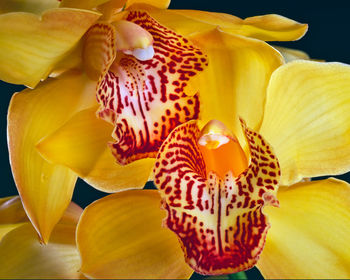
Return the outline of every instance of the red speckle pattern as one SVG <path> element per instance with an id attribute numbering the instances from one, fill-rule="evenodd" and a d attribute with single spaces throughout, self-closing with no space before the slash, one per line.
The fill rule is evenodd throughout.
<path id="1" fill-rule="evenodd" d="M 270 226 L 262 210 L 265 205 L 279 206 L 276 196 L 280 174 L 279 163 L 271 148 L 259 134 L 246 127 L 242 120 L 242 125 L 250 150 L 251 157 L 249 167 L 235 179 L 230 171 L 223 179 L 213 172 L 209 172 L 207 178 L 205 174 L 205 163 L 200 152 L 197 142 L 200 132 L 195 121 L 191 121 L 174 129 L 162 146 L 156 160 L 155 167 L 155 183 L 159 190 L 163 201 L 162 205 L 168 214 L 163 223 L 178 236 L 188 264 L 197 272 L 205 275 L 228 274 L 248 269 L 255 265 L 264 246 L 267 232 Z"/>
<path id="2" fill-rule="evenodd" d="M 155 54 L 151 60 L 141 61 L 130 55 L 119 54 L 100 84 L 98 90 L 97 99 L 101 106 L 99 116 L 115 125 L 113 136 L 116 141 L 110 145 L 113 154 L 119 163 L 126 164 L 138 159 L 148 157 L 155 157 L 159 148 L 170 132 L 177 126 L 187 121 L 198 118 L 199 112 L 199 105 L 198 94 L 191 96 L 186 95 L 186 88 L 191 78 L 203 70 L 207 63 L 206 56 L 186 39 L 161 25 L 144 12 L 134 11 L 128 13 L 127 19 L 137 24 L 152 34 L 154 41 L 153 45 Z"/>

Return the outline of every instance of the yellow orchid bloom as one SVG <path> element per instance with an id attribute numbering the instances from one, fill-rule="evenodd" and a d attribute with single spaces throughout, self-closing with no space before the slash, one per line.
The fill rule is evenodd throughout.
<path id="1" fill-rule="evenodd" d="M 161 266 L 169 265 L 168 271 L 175 271 L 183 265 L 165 260 L 171 233 L 167 239 L 163 235 L 166 227 L 174 232 L 180 242 L 187 263 L 196 271 L 202 274 L 225 274 L 245 270 L 256 265 L 266 278 L 329 278 L 350 278 L 349 261 L 350 185 L 343 181 L 332 179 L 302 182 L 304 178 L 345 173 L 350 170 L 350 118 L 350 66 L 339 63 L 326 63 L 298 60 L 282 66 L 273 73 L 267 89 L 267 98 L 261 126 L 256 130 L 248 128 L 242 119 L 242 128 L 248 148 L 246 154 L 243 148 L 244 144 L 235 137 L 240 131 L 231 132 L 221 122 L 213 121 L 200 129 L 201 123 L 194 120 L 181 125 L 173 130 L 161 147 L 155 163 L 154 180 L 158 190 L 136 190 L 124 191 L 102 198 L 86 208 L 79 222 L 77 230 L 77 242 L 82 260 L 82 272 L 90 277 L 103 278 L 115 277 L 126 278 L 130 276 L 124 267 L 128 264 L 133 267 L 147 270 L 148 261 L 145 268 L 135 252 L 141 252 L 142 259 L 154 260 L 155 255 L 163 255 Z M 155 272 L 150 272 L 151 277 L 160 276 Z M 184 271 L 189 278 L 191 271 Z M 156 237 L 153 241 L 149 234 Z M 159 204 L 165 211 L 160 211 Z M 270 205 L 277 207 L 264 207 Z"/>
<path id="2" fill-rule="evenodd" d="M 265 91 L 271 73 L 284 62 L 280 53 L 260 39 L 267 40 L 296 40 L 306 32 L 307 26 L 277 15 L 269 15 L 250 18 L 243 20 L 229 15 L 194 11 L 165 10 L 170 1 L 145 1 L 141 4 L 134 1 L 81 1 L 67 0 L 60 3 L 53 1 L 35 1 L 29 10 L 33 13 L 12 13 L 17 10 L 24 10 L 29 1 L 19 1 L 13 2 L 4 1 L 6 7 L 0 9 L 4 13 L 0 14 L 0 78 L 8 82 L 24 84 L 32 87 L 14 95 L 10 104 L 8 118 L 8 134 L 11 165 L 17 188 L 29 218 L 44 242 L 48 242 L 51 231 L 70 202 L 77 175 L 97 189 L 110 192 L 133 188 L 142 188 L 152 174 L 154 159 L 158 149 L 170 131 L 178 125 L 201 116 L 202 120 L 212 119 L 214 115 L 227 125 L 232 127 L 231 116 L 239 114 L 254 128 L 262 116 Z M 253 106 L 237 106 L 247 94 L 257 98 Z M 222 69 L 225 74 L 215 79 L 210 77 Z M 112 154 L 106 143 L 111 143 Z M 221 95 L 213 95 L 217 91 L 221 91 Z M 94 114 L 98 110 L 99 119 Z M 101 119 L 109 121 L 112 126 Z M 46 79 L 50 75 L 56 77 Z"/>

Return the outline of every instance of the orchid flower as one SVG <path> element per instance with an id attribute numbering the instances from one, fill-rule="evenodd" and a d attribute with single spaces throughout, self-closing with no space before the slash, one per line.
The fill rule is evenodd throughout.
<path id="1" fill-rule="evenodd" d="M 202 120 L 217 118 L 231 124 L 231 117 L 238 114 L 256 125 L 262 114 L 266 86 L 272 72 L 284 62 L 281 54 L 262 40 L 296 40 L 306 32 L 307 26 L 277 15 L 269 15 L 249 18 L 244 20 L 230 15 L 196 11 L 166 10 L 170 1 L 146 1 L 142 4 L 131 1 L 88 1 L 66 0 L 59 3 L 53 0 L 31 2 L 29 13 L 25 12 L 29 1 L 2 1 L 0 18 L 0 78 L 8 82 L 22 84 L 32 87 L 14 95 L 10 104 L 8 118 L 8 134 L 11 165 L 17 188 L 27 214 L 44 243 L 48 242 L 51 231 L 60 219 L 71 199 L 75 183 L 78 176 L 97 189 L 110 192 L 143 187 L 146 181 L 153 176 L 152 171 L 158 149 L 171 130 L 183 123 L 201 116 Z M 251 106 L 244 102 L 244 95 L 254 96 L 256 106 Z M 211 79 L 219 70 L 225 73 L 218 78 Z"/>
<path id="2" fill-rule="evenodd" d="M 221 122 L 214 120 L 205 125 L 200 121 L 193 120 L 176 127 L 162 144 L 155 163 L 154 180 L 158 190 L 130 190 L 110 195 L 97 201 L 85 209 L 77 229 L 77 242 L 84 272 L 91 277 L 126 277 L 123 261 L 136 267 L 142 267 L 138 258 L 125 252 L 140 253 L 146 260 L 155 259 L 154 255 L 165 255 L 171 235 L 178 238 L 178 248 L 182 248 L 185 260 L 191 268 L 201 274 L 214 275 L 233 273 L 257 266 L 265 278 L 346 278 L 350 276 L 349 264 L 350 184 L 333 178 L 317 181 L 309 181 L 304 178 L 339 174 L 349 171 L 350 153 L 349 123 L 350 101 L 350 66 L 339 63 L 326 63 L 298 60 L 279 67 L 272 75 L 267 90 L 267 98 L 259 129 L 251 129 L 249 123 L 241 119 L 241 130 L 231 131 Z M 174 262 L 170 262 L 167 271 L 175 271 Z M 246 141 L 241 141 L 238 136 L 242 131 Z M 162 212 L 155 204 L 162 205 Z M 169 237 L 165 238 L 166 227 Z M 168 261 L 162 259 L 162 265 Z"/>

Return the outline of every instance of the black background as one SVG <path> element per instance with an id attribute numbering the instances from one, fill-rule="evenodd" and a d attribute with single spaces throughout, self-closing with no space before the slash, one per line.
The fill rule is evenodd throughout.
<path id="1" fill-rule="evenodd" d="M 294 42 L 277 43 L 280 45 L 303 50 L 309 54 L 312 58 L 321 59 L 328 61 L 337 61 L 350 64 L 349 13 L 349 9 L 346 4 L 339 1 L 329 1 L 325 2 L 313 1 L 261 1 L 257 2 L 249 1 L 230 1 L 218 0 L 207 2 L 199 0 L 174 0 L 171 4 L 170 8 L 183 9 L 191 9 L 204 10 L 229 13 L 242 18 L 271 13 L 279 14 L 293 19 L 300 22 L 309 24 L 309 30 L 305 37 L 298 41 Z M 24 87 L 11 85 L 0 82 L 1 97 L 0 108 L 0 144 L 1 162 L 0 171 L 1 169 L 0 197 L 17 194 L 16 188 L 12 178 L 8 157 L 6 130 L 6 117 L 8 104 L 13 92 L 21 90 Z M 79 180 L 74 192 L 73 200 L 84 207 L 96 199 L 106 195 L 96 190 Z M 350 173 L 337 177 L 350 182 Z M 252 280 L 256 277 L 253 273 Z"/>

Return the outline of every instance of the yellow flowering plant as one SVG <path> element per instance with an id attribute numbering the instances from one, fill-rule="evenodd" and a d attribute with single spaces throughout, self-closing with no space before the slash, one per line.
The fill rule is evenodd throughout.
<path id="1" fill-rule="evenodd" d="M 349 113 L 350 67 L 344 64 L 307 61 L 308 57 L 304 52 L 269 45 L 265 41 L 298 40 L 307 31 L 307 25 L 276 15 L 250 17 L 243 20 L 232 15 L 192 10 L 169 10 L 169 1 L 80 1 L 76 0 L 50 1 L 4 1 L 0 7 L 1 79 L 33 88 L 15 94 L 11 100 L 8 113 L 8 142 L 12 170 L 21 201 L 16 196 L 0 200 L 1 257 L 0 277 L 9 278 L 46 277 L 55 278 L 189 278 L 194 271 L 204 275 L 232 274 L 257 266 L 266 278 L 349 277 L 348 262 L 349 187 L 347 183 L 333 179 L 308 183 L 308 178 L 324 175 L 337 175 L 349 170 Z M 70 203 L 75 183 L 78 176 L 97 189 L 107 192 L 116 192 L 89 205 L 82 214 L 78 206 Z M 141 190 L 148 179 L 154 181 L 157 190 Z M 334 238 L 331 251 L 329 240 L 331 233 Z"/>

